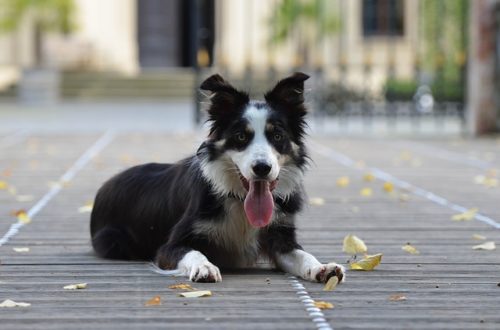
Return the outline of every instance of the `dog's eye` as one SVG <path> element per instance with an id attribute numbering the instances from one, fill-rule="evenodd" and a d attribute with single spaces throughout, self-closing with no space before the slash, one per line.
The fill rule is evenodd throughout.
<path id="1" fill-rule="evenodd" d="M 282 137 L 282 135 L 277 133 L 273 135 L 273 137 L 275 141 L 281 141 Z"/>
<path id="2" fill-rule="evenodd" d="M 240 132 L 236 134 L 236 139 L 240 142 L 245 142 L 247 139 L 247 137 L 245 133 Z"/>

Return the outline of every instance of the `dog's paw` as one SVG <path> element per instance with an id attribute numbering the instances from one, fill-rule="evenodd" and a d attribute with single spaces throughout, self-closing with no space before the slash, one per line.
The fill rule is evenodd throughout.
<path id="1" fill-rule="evenodd" d="M 339 279 L 339 283 L 344 282 L 346 277 L 345 272 L 345 268 L 339 264 L 333 263 L 329 263 L 327 264 L 323 264 L 316 268 L 312 270 L 311 274 L 311 278 L 316 281 L 322 283 L 326 283 L 331 277 L 335 276 Z"/>
<path id="2" fill-rule="evenodd" d="M 194 282 L 221 282 L 222 279 L 219 268 L 208 261 L 206 261 L 199 264 L 192 266 L 189 275 L 189 279 Z"/>

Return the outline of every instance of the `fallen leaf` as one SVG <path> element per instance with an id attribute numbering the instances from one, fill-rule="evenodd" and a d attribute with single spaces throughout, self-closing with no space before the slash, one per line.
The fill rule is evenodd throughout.
<path id="1" fill-rule="evenodd" d="M 31 220 L 26 211 L 22 210 L 19 210 L 14 213 L 20 223 L 27 224 L 31 222 Z"/>
<path id="2" fill-rule="evenodd" d="M 496 178 L 486 178 L 484 182 L 484 185 L 489 188 L 493 188 L 498 186 L 498 179 Z"/>
<path id="3" fill-rule="evenodd" d="M 28 202 L 33 200 L 34 198 L 34 196 L 32 195 L 19 195 L 17 196 L 16 197 L 16 201 L 21 202 Z"/>
<path id="4" fill-rule="evenodd" d="M 12 300 L 8 299 L 7 299 L 0 303 L 0 307 L 5 307 L 9 308 L 14 307 L 28 307 L 32 305 L 30 303 L 20 302 L 16 302 Z"/>
<path id="5" fill-rule="evenodd" d="M 63 289 L 68 290 L 75 290 L 86 289 L 87 287 L 87 283 L 79 283 L 77 284 L 73 284 L 64 286 Z"/>
<path id="6" fill-rule="evenodd" d="M 324 287 L 323 290 L 324 291 L 333 291 L 336 287 L 339 281 L 338 277 L 336 276 L 332 276 L 327 282 Z"/>
<path id="7" fill-rule="evenodd" d="M 415 254 L 420 254 L 420 253 L 415 247 L 408 243 L 402 247 L 402 251 L 403 250 L 411 254 L 417 255 Z"/>
<path id="8" fill-rule="evenodd" d="M 14 247 L 13 249 L 14 251 L 19 253 L 28 252 L 30 251 L 30 248 L 28 247 Z"/>
<path id="9" fill-rule="evenodd" d="M 405 193 L 401 193 L 399 196 L 399 200 L 402 202 L 406 202 L 410 200 L 410 196 L 409 195 Z"/>
<path id="10" fill-rule="evenodd" d="M 183 283 L 178 283 L 180 284 L 177 284 L 169 286 L 170 289 L 176 289 L 185 290 L 189 290 L 191 291 L 195 289 L 191 286 L 191 285 Z"/>
<path id="11" fill-rule="evenodd" d="M 321 309 L 321 310 L 326 309 L 330 309 L 334 308 L 334 305 L 331 303 L 323 301 L 315 301 L 314 303 L 315 307 Z"/>
<path id="12" fill-rule="evenodd" d="M 161 305 L 161 298 L 159 295 L 152 298 L 145 303 L 145 306 L 156 306 Z"/>
<path id="13" fill-rule="evenodd" d="M 187 298 L 191 298 L 206 297 L 212 296 L 212 292 L 208 290 L 201 290 L 203 291 L 198 291 L 184 292 L 179 294 L 179 296 Z"/>
<path id="14" fill-rule="evenodd" d="M 343 241 L 343 252 L 344 252 L 350 255 L 355 255 L 361 253 L 366 253 L 367 251 L 367 247 L 365 243 L 361 239 L 354 235 L 350 234 L 346 236 L 345 237 Z"/>
<path id="15" fill-rule="evenodd" d="M 364 181 L 371 182 L 375 180 L 375 176 L 371 173 L 369 172 L 365 174 L 364 173 L 363 179 Z"/>
<path id="16" fill-rule="evenodd" d="M 390 182 L 385 182 L 383 185 L 383 189 L 387 192 L 389 193 L 393 192 L 394 188 L 394 185 Z"/>
<path id="17" fill-rule="evenodd" d="M 312 197 L 314 198 L 310 198 L 309 203 L 311 205 L 317 206 L 321 206 L 325 204 L 325 200 L 323 198 L 317 197 Z"/>
<path id="18" fill-rule="evenodd" d="M 338 178 L 336 182 L 337 186 L 342 187 L 347 187 L 349 185 L 350 181 L 349 177 L 345 176 L 341 176 L 343 177 Z"/>
<path id="19" fill-rule="evenodd" d="M 472 237 L 473 239 L 478 240 L 485 240 L 488 239 L 484 236 L 479 234 L 473 234 Z"/>
<path id="20" fill-rule="evenodd" d="M 407 161 L 411 160 L 413 156 L 412 156 L 411 152 L 407 151 L 402 151 L 400 155 L 400 159 L 406 161 Z"/>
<path id="21" fill-rule="evenodd" d="M 368 255 L 364 258 L 356 262 L 351 263 L 350 266 L 351 270 L 359 270 L 370 271 L 372 270 L 380 264 L 383 254 L 379 253 L 381 254 L 372 255 Z"/>
<path id="22" fill-rule="evenodd" d="M 8 185 L 8 183 L 4 181 L 0 181 L 0 190 L 3 190 L 7 189 Z"/>
<path id="23" fill-rule="evenodd" d="M 92 211 L 93 207 L 93 203 L 91 200 L 84 205 L 78 208 L 78 212 L 81 213 L 88 213 Z"/>
<path id="24" fill-rule="evenodd" d="M 360 194 L 361 196 L 368 197 L 372 196 L 373 192 L 371 188 L 367 187 L 366 187 L 362 189 L 361 188 Z"/>
<path id="25" fill-rule="evenodd" d="M 389 298 L 390 301 L 405 301 L 407 300 L 406 296 L 405 296 L 401 294 L 394 294 L 396 295 L 391 295 Z"/>
<path id="26" fill-rule="evenodd" d="M 469 221 L 475 218 L 476 215 L 478 211 L 478 208 L 472 208 L 464 212 L 454 215 L 453 215 L 451 219 L 455 221 Z"/>
<path id="27" fill-rule="evenodd" d="M 496 248 L 495 242 L 491 241 L 480 244 L 472 247 L 472 249 L 477 250 L 489 250 L 487 251 L 495 250 Z"/>
<path id="28" fill-rule="evenodd" d="M 17 189 L 13 186 L 9 186 L 7 189 L 8 193 L 13 196 L 16 196 L 17 192 Z"/>
<path id="29" fill-rule="evenodd" d="M 474 183 L 480 185 L 484 184 L 486 177 L 483 175 L 476 175 L 474 178 Z"/>

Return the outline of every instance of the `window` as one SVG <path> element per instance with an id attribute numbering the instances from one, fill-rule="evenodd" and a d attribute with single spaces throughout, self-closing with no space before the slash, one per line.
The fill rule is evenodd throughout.
<path id="1" fill-rule="evenodd" d="M 363 34 L 365 37 L 378 36 L 402 36 L 404 33 L 404 0 L 363 0 L 362 12 Z"/>

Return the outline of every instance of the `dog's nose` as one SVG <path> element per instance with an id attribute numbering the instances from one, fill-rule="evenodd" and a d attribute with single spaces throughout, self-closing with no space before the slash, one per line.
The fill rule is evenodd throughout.
<path id="1" fill-rule="evenodd" d="M 272 166 L 265 162 L 258 162 L 253 165 L 252 169 L 255 174 L 256 175 L 261 178 L 263 178 L 267 176 L 270 173 Z"/>

